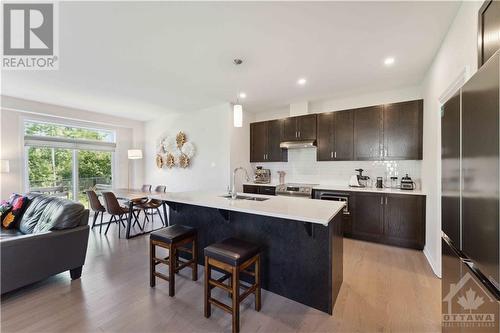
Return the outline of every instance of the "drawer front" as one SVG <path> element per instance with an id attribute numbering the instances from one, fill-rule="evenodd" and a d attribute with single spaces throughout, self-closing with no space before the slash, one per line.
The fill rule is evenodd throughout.
<path id="1" fill-rule="evenodd" d="M 253 185 L 243 185 L 243 191 L 244 193 L 253 194 L 259 194 L 259 186 Z"/>
<path id="2" fill-rule="evenodd" d="M 276 188 L 273 186 L 259 186 L 259 194 L 268 195 L 276 195 Z"/>

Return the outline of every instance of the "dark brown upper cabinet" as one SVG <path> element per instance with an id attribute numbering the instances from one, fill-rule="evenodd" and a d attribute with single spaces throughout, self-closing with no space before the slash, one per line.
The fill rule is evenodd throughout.
<path id="1" fill-rule="evenodd" d="M 251 124 L 251 162 L 282 161 L 287 161 L 287 150 L 279 147 L 281 141 L 317 140 L 317 161 L 366 160 L 422 160 L 423 108 L 423 100 L 410 101 L 332 112 L 307 115 Z"/>
<path id="2" fill-rule="evenodd" d="M 333 132 L 334 124 L 334 112 L 324 113 L 318 114 L 317 119 L 317 161 L 329 161 L 333 160 L 334 142 Z"/>
<path id="3" fill-rule="evenodd" d="M 287 161 L 287 151 L 279 147 L 281 140 L 284 120 L 273 120 L 264 122 L 250 123 L 250 162 L 274 162 Z"/>
<path id="4" fill-rule="evenodd" d="M 423 100 L 411 101 L 384 105 L 364 108 L 354 110 L 354 160 L 417 160 L 422 159 L 423 106 Z"/>
<path id="5" fill-rule="evenodd" d="M 344 111 L 331 112 L 318 114 L 317 119 L 317 161 L 354 160 L 354 138 L 353 133 L 354 119 L 352 110 L 346 110 Z"/>
<path id="6" fill-rule="evenodd" d="M 335 148 L 334 153 L 334 160 L 354 160 L 354 112 L 351 110 L 347 110 L 345 111 L 339 111 L 334 113 L 334 144 Z"/>
<path id="7" fill-rule="evenodd" d="M 382 157 L 382 152 L 381 150 L 383 134 L 382 129 L 383 106 L 375 106 L 369 107 L 354 109 L 354 160 L 380 160 Z"/>
<path id="8" fill-rule="evenodd" d="M 294 117 L 291 117 L 284 119 L 283 128 L 283 141 L 315 140 L 316 140 L 316 114 L 312 114 L 308 115 Z"/>
<path id="9" fill-rule="evenodd" d="M 487 0 L 483 4 L 478 13 L 478 68 L 482 66 L 496 51 L 500 49 L 500 36 L 498 32 L 500 31 L 500 1 Z"/>
<path id="10" fill-rule="evenodd" d="M 383 146 L 382 151 L 384 160 L 415 160 L 422 159 L 422 138 L 423 116 L 423 101 L 420 100 L 398 103 L 384 105 L 383 120 Z"/>

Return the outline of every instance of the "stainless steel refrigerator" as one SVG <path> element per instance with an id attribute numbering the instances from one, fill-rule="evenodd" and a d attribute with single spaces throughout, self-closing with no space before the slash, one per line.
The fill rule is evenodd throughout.
<path id="1" fill-rule="evenodd" d="M 499 310 L 500 305 L 500 203 L 500 56 L 499 51 L 485 63 L 443 107 L 442 112 L 442 272 L 442 296 L 443 332 L 500 332 Z"/>

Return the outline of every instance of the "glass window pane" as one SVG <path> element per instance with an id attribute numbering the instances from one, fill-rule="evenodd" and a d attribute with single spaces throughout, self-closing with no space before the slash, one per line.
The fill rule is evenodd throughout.
<path id="1" fill-rule="evenodd" d="M 87 197 L 84 191 L 90 188 L 98 187 L 99 188 L 110 187 L 112 184 L 112 153 L 110 152 L 93 151 L 85 150 L 79 150 L 78 155 L 78 167 L 79 187 L 78 191 L 79 197 L 79 201 L 86 205 L 88 207 Z"/>
<path id="2" fill-rule="evenodd" d="M 72 178 L 73 154 L 72 150 L 67 149 L 28 147 L 28 167 L 29 191 L 45 193 L 51 195 L 73 199 L 72 188 L 73 190 Z"/>
<path id="3" fill-rule="evenodd" d="M 70 126 L 59 124 L 45 123 L 41 122 L 25 121 L 25 135 L 44 136 L 89 140 L 93 140 L 103 142 L 115 142 L 114 132 L 109 130 L 99 129 L 95 129 L 80 127 Z"/>

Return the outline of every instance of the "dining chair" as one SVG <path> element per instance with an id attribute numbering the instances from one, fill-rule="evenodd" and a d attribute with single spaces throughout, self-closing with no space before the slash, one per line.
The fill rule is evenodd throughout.
<path id="1" fill-rule="evenodd" d="M 162 222 L 162 226 L 166 226 L 166 224 L 164 218 L 163 218 L 159 209 L 163 203 L 161 200 L 155 199 L 150 199 L 145 205 L 146 209 L 149 210 L 149 214 L 150 214 L 152 219 L 152 223 L 154 223 L 154 216 L 157 212 Z M 157 193 L 165 193 L 166 191 L 166 186 L 164 185 L 158 185 L 157 187 L 156 185 L 154 192 Z"/>
<path id="2" fill-rule="evenodd" d="M 144 192 L 151 192 L 152 186 L 153 185 L 144 184 L 143 186 L 142 184 L 141 191 Z"/>
<path id="3" fill-rule="evenodd" d="M 105 235 L 106 235 L 111 224 L 112 223 L 118 223 L 118 234 L 120 239 L 121 233 L 121 225 L 125 226 L 122 217 L 129 213 L 129 209 L 120 205 L 114 193 L 112 192 L 103 192 L 102 195 L 104 199 L 104 205 L 107 213 L 111 215 L 109 222 L 105 231 Z M 118 215 L 118 219 L 116 218 Z"/>
<path id="4" fill-rule="evenodd" d="M 106 210 L 104 206 L 101 203 L 95 191 L 93 190 L 89 190 L 85 191 L 88 199 L 90 208 L 94 213 L 93 221 L 92 224 L 91 228 L 93 229 L 97 220 L 98 217 L 100 213 L 100 215 L 99 234 L 102 231 L 103 215 Z"/>

